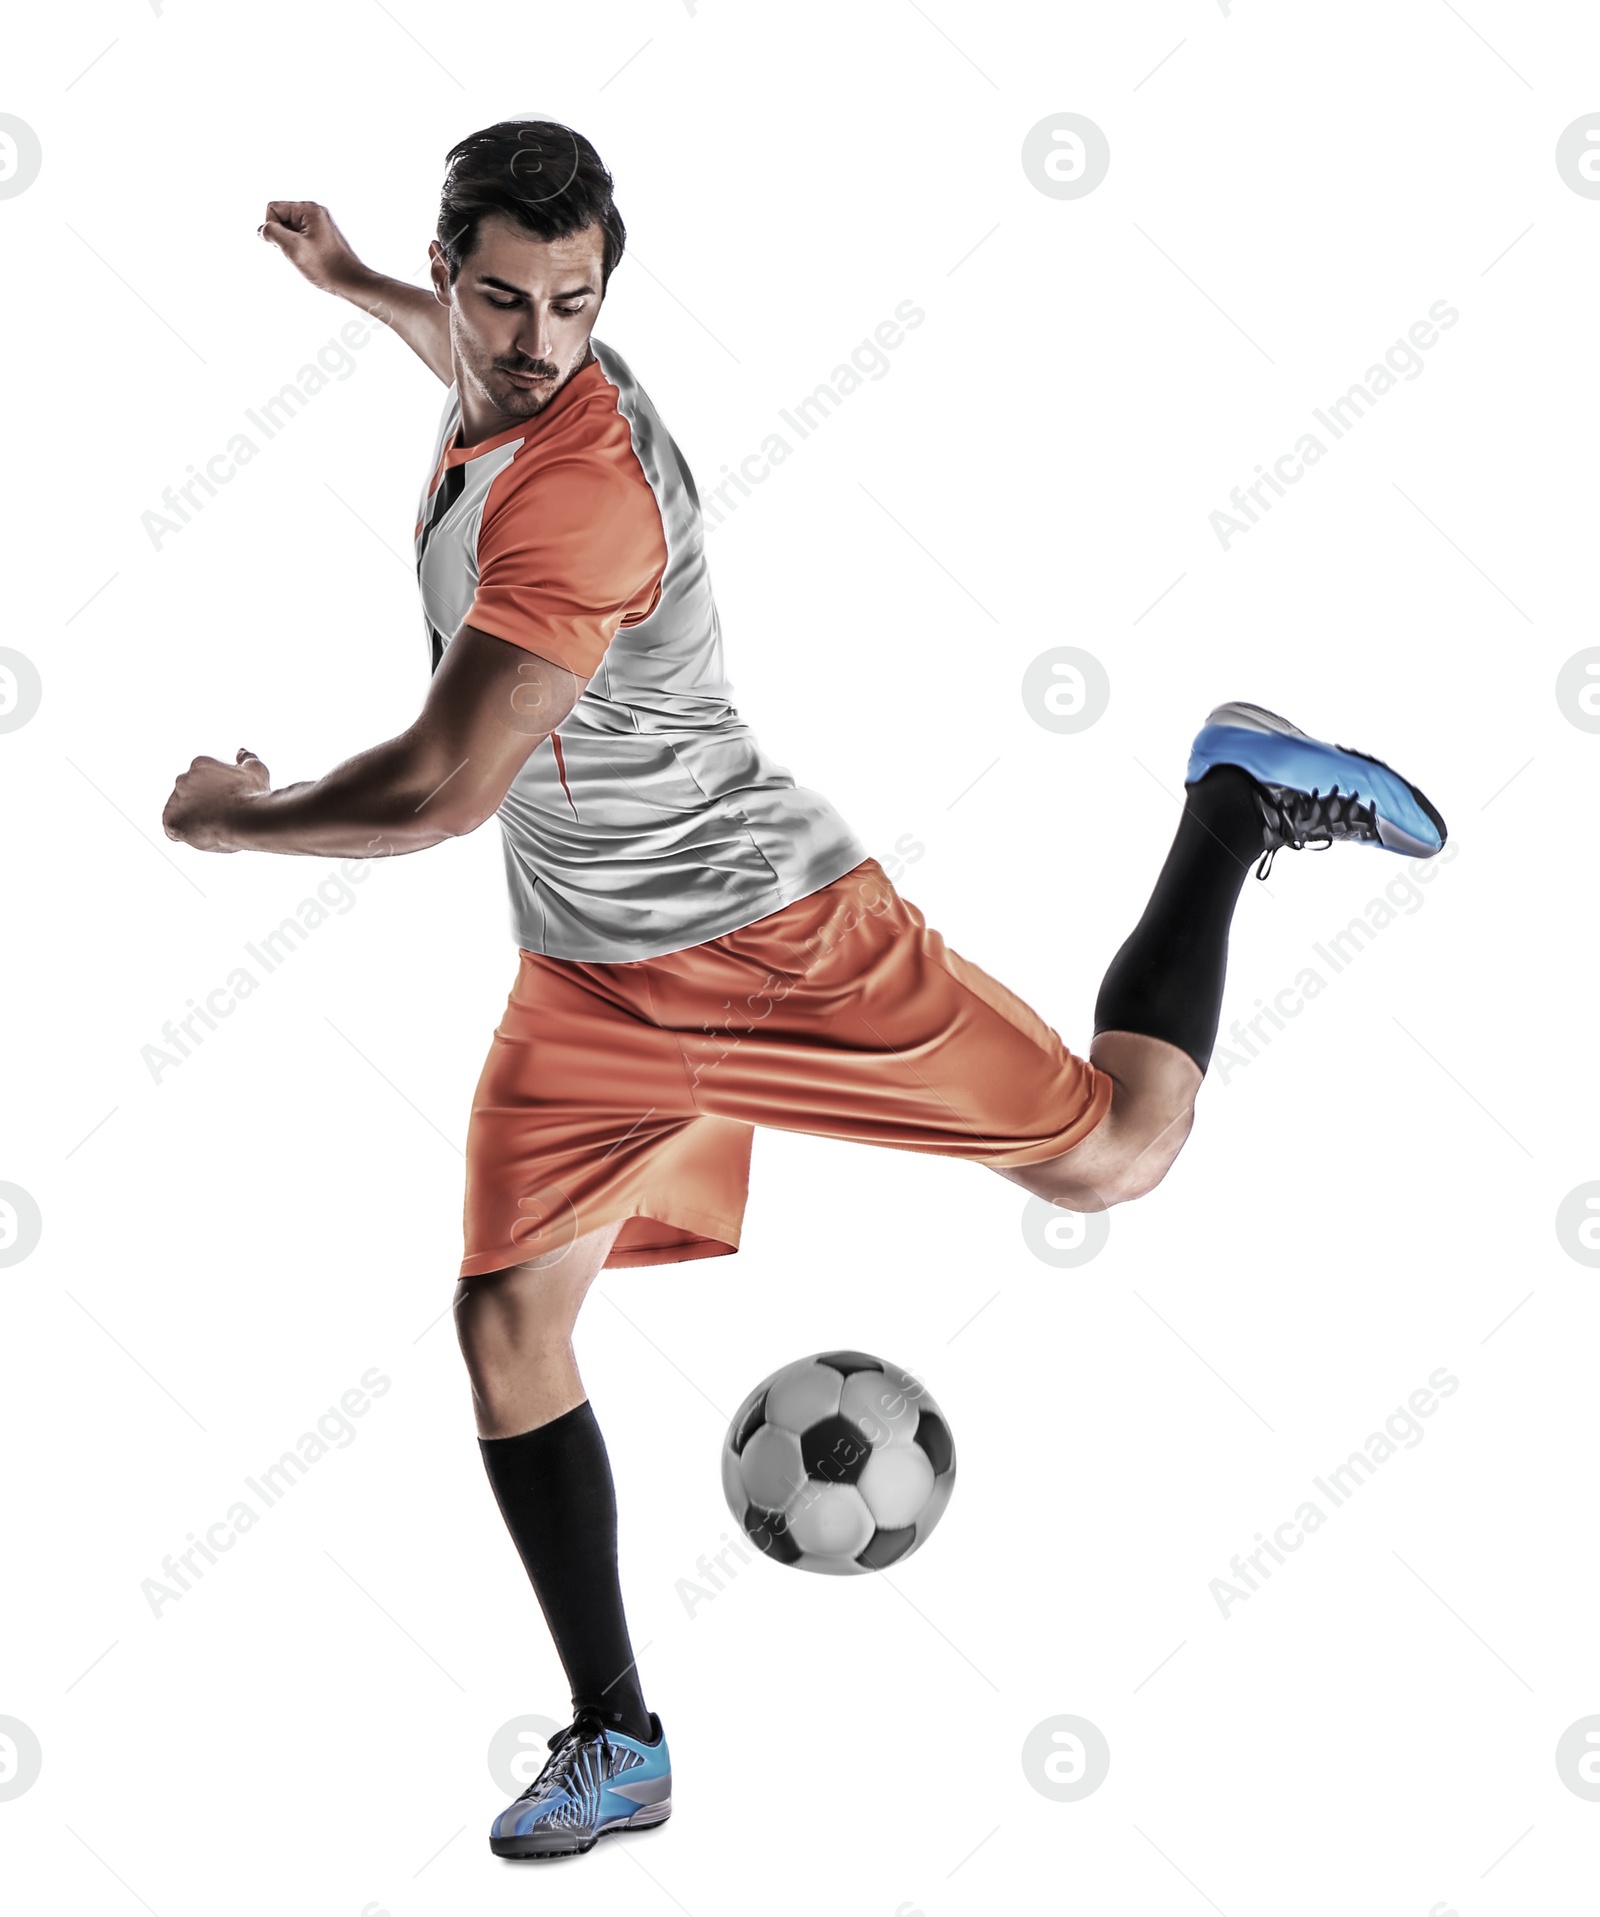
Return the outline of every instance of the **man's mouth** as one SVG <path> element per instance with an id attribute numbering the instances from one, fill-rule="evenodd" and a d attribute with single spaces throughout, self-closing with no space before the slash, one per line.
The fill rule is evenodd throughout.
<path id="1" fill-rule="evenodd" d="M 530 388 L 540 385 L 549 383 L 553 375 L 535 374 L 522 372 L 508 371 L 506 375 L 513 383 L 526 388 Z"/>

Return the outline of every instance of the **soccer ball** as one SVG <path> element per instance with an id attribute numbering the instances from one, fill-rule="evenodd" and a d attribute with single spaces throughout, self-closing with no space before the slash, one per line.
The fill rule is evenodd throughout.
<path id="1" fill-rule="evenodd" d="M 924 1542 L 943 1513 L 955 1481 L 955 1452 L 949 1429 L 927 1389 L 909 1372 L 857 1351 L 828 1351 L 786 1365 L 749 1394 L 730 1425 L 722 1453 L 722 1480 L 728 1505 L 753 1543 L 777 1563 L 824 1574 L 845 1575 L 880 1570 L 906 1557 Z"/>

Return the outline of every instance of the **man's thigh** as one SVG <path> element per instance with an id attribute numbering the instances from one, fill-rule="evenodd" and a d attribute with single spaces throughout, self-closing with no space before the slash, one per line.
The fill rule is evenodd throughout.
<path id="1" fill-rule="evenodd" d="M 698 1109 L 736 1121 L 964 1158 L 987 1165 L 1021 1165 L 1058 1155 L 1090 1135 L 1111 1105 L 1110 1078 L 1071 1052 L 1032 1007 L 950 947 L 893 885 L 874 860 L 844 878 L 742 930 L 653 964 L 652 998 L 657 1024 L 677 1035 Z"/>

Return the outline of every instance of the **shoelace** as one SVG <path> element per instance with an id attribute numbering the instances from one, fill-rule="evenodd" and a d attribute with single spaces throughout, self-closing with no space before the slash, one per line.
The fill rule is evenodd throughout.
<path id="1" fill-rule="evenodd" d="M 1255 869 L 1256 877 L 1263 881 L 1268 877 L 1277 851 L 1286 848 L 1297 851 L 1312 847 L 1328 850 L 1335 841 L 1334 825 L 1349 824 L 1370 829 L 1376 827 L 1372 807 L 1361 803 L 1356 792 L 1341 795 L 1337 783 L 1323 796 L 1316 787 L 1307 795 L 1295 794 L 1296 805 L 1275 797 L 1258 785 L 1257 794 L 1265 826 L 1282 835 L 1280 843 L 1267 848 Z"/>
<path id="2" fill-rule="evenodd" d="M 564 1784 L 575 1760 L 586 1743 L 599 1741 L 609 1770 L 611 1751 L 608 1733 L 602 1718 L 591 1709 L 577 1712 L 571 1724 L 559 1731 L 547 1741 L 553 1755 L 534 1782 L 522 1795 L 520 1801 L 529 1800 L 558 1784 Z"/>

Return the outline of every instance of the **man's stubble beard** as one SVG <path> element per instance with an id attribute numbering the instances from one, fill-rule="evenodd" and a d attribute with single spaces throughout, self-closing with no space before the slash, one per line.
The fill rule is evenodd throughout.
<path id="1" fill-rule="evenodd" d="M 491 361 L 487 369 L 480 368 L 463 355 L 468 372 L 482 397 L 505 417 L 517 421 L 533 419 L 547 408 L 575 375 L 594 359 L 590 342 L 586 340 L 583 348 L 568 369 L 558 373 L 546 391 L 530 391 L 519 388 L 504 380 L 504 369 L 496 368 Z"/>

